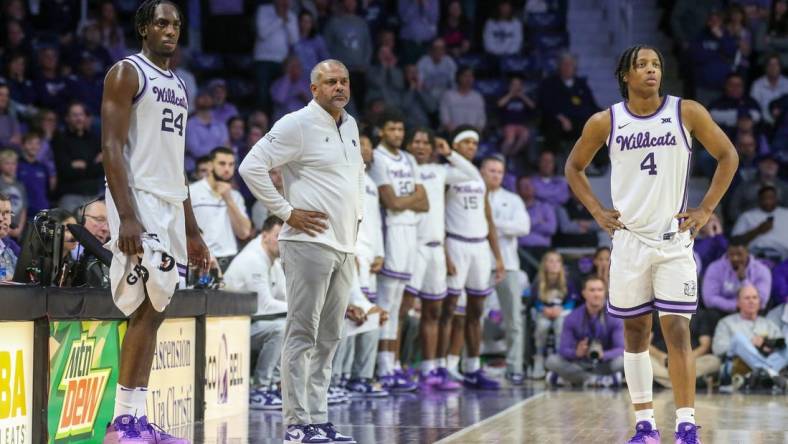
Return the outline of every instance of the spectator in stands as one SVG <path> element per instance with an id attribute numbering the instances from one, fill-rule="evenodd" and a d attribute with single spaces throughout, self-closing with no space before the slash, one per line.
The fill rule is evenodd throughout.
<path id="1" fill-rule="evenodd" d="M 41 149 L 41 137 L 36 131 L 30 131 L 23 136 L 22 143 L 21 157 L 19 160 L 17 171 L 17 178 L 24 186 L 27 193 L 28 203 L 28 218 L 32 219 L 39 211 L 50 208 L 48 193 L 54 190 L 55 183 L 45 164 L 38 159 L 38 155 Z"/>
<path id="2" fill-rule="evenodd" d="M 715 321 L 728 314 L 734 313 L 737 305 L 737 296 L 739 289 L 746 285 L 752 285 L 758 289 L 758 293 L 764 295 L 761 299 L 761 308 L 765 308 L 768 302 L 771 286 L 771 273 L 767 267 L 747 252 L 746 244 L 734 238 L 729 247 L 726 255 L 711 263 L 706 270 L 702 288 L 703 302 Z"/>
<path id="3" fill-rule="evenodd" d="M 17 53 L 10 56 L 6 65 L 6 81 L 10 90 L 10 97 L 23 114 L 32 115 L 35 109 L 32 106 L 36 100 L 35 89 L 32 80 L 28 77 L 27 62 L 27 54 Z"/>
<path id="4" fill-rule="evenodd" d="M 779 327 L 784 337 L 788 337 L 788 304 L 782 303 L 771 310 L 767 315 L 767 319 L 771 321 Z"/>
<path id="5" fill-rule="evenodd" d="M 446 13 L 443 15 L 439 31 L 439 35 L 443 40 L 449 53 L 456 58 L 468 53 L 471 47 L 471 42 L 473 30 L 471 23 L 463 12 L 462 2 L 459 0 L 451 0 L 446 7 Z"/>
<path id="6" fill-rule="evenodd" d="M 41 0 L 40 5 L 39 16 L 37 22 L 41 28 L 57 35 L 60 41 L 68 42 L 75 38 L 73 34 L 79 21 L 81 8 L 74 2 L 70 1 L 48 0 Z"/>
<path id="7" fill-rule="evenodd" d="M 275 81 L 271 87 L 271 98 L 273 102 L 273 110 L 272 119 L 275 122 L 284 115 L 302 108 L 312 99 L 312 94 L 310 90 L 310 79 L 304 73 L 300 62 L 298 58 L 294 56 L 289 56 L 285 62 L 285 71 L 283 75 Z"/>
<path id="8" fill-rule="evenodd" d="M 193 175 L 194 179 L 193 182 L 201 180 L 208 177 L 212 172 L 212 161 L 210 155 L 206 155 L 201 157 L 196 160 L 196 167 Z"/>
<path id="9" fill-rule="evenodd" d="M 323 37 L 319 33 L 313 16 L 308 10 L 302 10 L 299 16 L 299 39 L 293 47 L 293 52 L 299 59 L 304 70 L 310 72 L 315 65 L 320 61 L 330 58 L 330 56 Z"/>
<path id="10" fill-rule="evenodd" d="M 406 65 L 404 71 L 406 88 L 401 97 L 401 109 L 408 110 L 405 116 L 406 122 L 406 127 L 430 127 L 430 116 L 436 112 L 438 108 L 438 102 L 429 90 L 425 88 L 416 65 Z"/>
<path id="11" fill-rule="evenodd" d="M 786 260 L 774 267 L 772 271 L 772 279 L 771 300 L 773 304 L 785 304 L 788 300 L 788 260 Z"/>
<path id="12" fill-rule="evenodd" d="M 254 54 L 257 94 L 257 105 L 270 111 L 269 91 L 272 83 L 282 70 L 282 64 L 288 55 L 292 46 L 298 41 L 298 23 L 295 15 L 290 9 L 290 0 L 276 0 L 271 4 L 262 4 L 257 8 L 256 17 L 256 40 L 254 50 Z"/>
<path id="13" fill-rule="evenodd" d="M 119 23 L 115 6 L 111 0 L 104 0 L 100 3 L 99 10 L 99 16 L 97 21 L 97 25 L 100 32 L 102 45 L 109 51 L 111 61 L 116 61 L 121 59 L 126 56 L 128 51 L 126 47 L 123 28 Z"/>
<path id="14" fill-rule="evenodd" d="M 440 117 L 441 125 L 445 131 L 450 132 L 460 125 L 470 125 L 482 132 L 486 124 L 486 115 L 484 99 L 480 93 L 472 89 L 474 81 L 474 75 L 473 70 L 469 67 L 463 67 L 457 73 L 457 88 L 446 91 L 443 95 L 440 102 Z"/>
<path id="15" fill-rule="evenodd" d="M 70 75 L 67 79 L 67 85 L 68 95 L 70 99 L 78 101 L 86 105 L 88 114 L 99 116 L 101 111 L 101 103 L 103 91 L 105 69 L 101 71 L 96 71 L 96 65 L 94 57 L 89 53 L 83 53 L 75 67 L 75 74 Z"/>
<path id="16" fill-rule="evenodd" d="M 772 54 L 767 57 L 765 67 L 765 74 L 753 82 L 750 93 L 750 96 L 759 104 L 761 113 L 766 122 L 773 124 L 774 120 L 771 114 L 769 107 L 770 103 L 775 100 L 788 93 L 788 79 L 782 73 L 779 54 Z"/>
<path id="17" fill-rule="evenodd" d="M 554 206 L 541 201 L 536 198 L 536 189 L 533 184 L 535 180 L 531 177 L 523 176 L 518 179 L 517 185 L 518 193 L 525 203 L 531 222 L 531 232 L 526 236 L 519 238 L 519 245 L 522 247 L 527 247 L 529 251 L 535 252 L 538 257 L 551 246 L 551 239 L 557 230 L 557 219 Z"/>
<path id="18" fill-rule="evenodd" d="M 699 233 L 694 242 L 694 252 L 700 257 L 702 266 L 704 271 L 710 264 L 723 256 L 728 249 L 729 242 L 724 233 L 722 222 L 716 212 L 711 214 L 707 223 L 701 228 Z"/>
<path id="19" fill-rule="evenodd" d="M 3 61 L 7 61 L 6 55 L 16 53 L 30 53 L 32 48 L 30 41 L 26 32 L 25 27 L 22 22 L 12 19 L 5 21 L 5 28 L 3 49 L 0 52 L 3 56 Z"/>
<path id="20" fill-rule="evenodd" d="M 356 109 L 360 110 L 364 109 L 366 90 L 366 74 L 371 62 L 373 51 L 372 40 L 365 20 L 356 14 L 357 0 L 342 0 L 339 5 L 338 12 L 329 19 L 324 31 L 324 35 L 329 52 L 332 56 L 345 64 L 349 71 Z"/>
<path id="21" fill-rule="evenodd" d="M 8 232 L 14 239 L 20 239 L 27 219 L 27 212 L 28 200 L 25 185 L 17 180 L 18 159 L 18 155 L 14 150 L 6 149 L 0 152 L 0 193 L 6 196 L 10 199 L 12 210 L 14 214 L 11 227 Z"/>
<path id="22" fill-rule="evenodd" d="M 35 93 L 38 106 L 54 110 L 59 113 L 66 111 L 66 106 L 68 102 L 66 79 L 60 74 L 59 57 L 57 50 L 52 47 L 44 47 L 38 51 L 38 72 L 34 82 Z"/>
<path id="23" fill-rule="evenodd" d="M 175 51 L 170 59 L 170 68 L 183 82 L 186 89 L 186 93 L 189 106 L 189 112 L 193 112 L 195 107 L 195 100 L 198 89 L 197 82 L 195 76 L 188 68 L 182 59 L 183 55 L 179 46 Z"/>
<path id="24" fill-rule="evenodd" d="M 729 34 L 723 25 L 723 19 L 719 10 L 713 9 L 706 18 L 706 25 L 699 34 L 692 36 L 691 52 L 694 64 L 696 92 L 696 96 L 701 103 L 708 104 L 719 92 L 727 82 L 726 78 L 733 72 L 733 63 L 738 47 L 738 43 L 735 37 Z"/>
<path id="25" fill-rule="evenodd" d="M 702 378 L 709 376 L 716 375 L 719 371 L 721 364 L 720 358 L 712 353 L 712 339 L 715 325 L 712 318 L 705 312 L 701 310 L 690 318 L 690 343 L 695 363 L 695 370 L 696 378 Z M 654 376 L 654 381 L 663 387 L 672 388 L 672 384 L 669 376 L 667 346 L 660 325 L 658 313 L 654 311 L 652 322 L 652 337 L 649 350 Z"/>
<path id="26" fill-rule="evenodd" d="M 113 62 L 108 50 L 102 44 L 102 37 L 101 32 L 96 22 L 88 21 L 82 28 L 80 34 L 80 38 L 66 50 L 64 62 L 70 66 L 72 70 L 77 70 L 80 64 L 85 58 L 89 58 L 94 64 L 94 72 L 101 73 L 105 73 L 107 69 Z"/>
<path id="27" fill-rule="evenodd" d="M 196 100 L 196 111 L 188 120 L 186 128 L 186 156 L 185 163 L 187 172 L 193 170 L 195 165 L 194 161 L 199 157 L 209 154 L 212 149 L 218 146 L 229 146 L 229 136 L 227 128 L 224 122 L 217 121 L 213 116 L 213 97 L 207 89 L 203 89 L 198 94 Z"/>
<path id="28" fill-rule="evenodd" d="M 753 48 L 753 37 L 748 27 L 747 17 L 742 6 L 735 3 L 730 5 L 726 11 L 725 20 L 725 31 L 734 38 L 737 44 L 737 50 L 734 56 L 733 65 L 733 71 L 741 74 L 747 79 L 750 68 L 750 60 Z"/>
<path id="29" fill-rule="evenodd" d="M 572 192 L 571 192 L 569 201 L 562 205 L 556 207 L 556 215 L 558 222 L 558 231 L 561 235 L 556 237 L 556 241 L 553 246 L 576 247 L 596 247 L 600 242 L 600 238 L 606 234 L 604 230 L 601 230 L 591 214 Z"/>
<path id="30" fill-rule="evenodd" d="M 245 122 L 243 118 L 237 115 L 227 120 L 227 128 L 230 147 L 238 157 L 246 148 L 246 139 Z"/>
<path id="31" fill-rule="evenodd" d="M 671 11 L 670 23 L 671 33 L 675 40 L 682 50 L 686 50 L 690 48 L 692 41 L 704 30 L 704 23 L 711 12 L 720 6 L 721 1 L 708 1 L 700 2 L 693 0 L 677 0 Z"/>
<path id="32" fill-rule="evenodd" d="M 9 197 L 0 193 L 0 281 L 8 281 L 13 278 L 15 270 L 17 264 L 18 254 L 16 254 L 8 243 L 12 241 L 8 238 L 12 219 L 14 214 L 11 208 L 11 203 Z"/>
<path id="33" fill-rule="evenodd" d="M 607 289 L 603 280 L 591 276 L 584 282 L 582 294 L 586 302 L 569 313 L 563 323 L 563 328 L 556 329 L 556 336 L 561 336 L 556 354 L 549 356 L 546 363 L 546 368 L 556 375 L 548 377 L 548 381 L 555 385 L 558 376 L 571 385 L 605 387 L 619 387 L 621 383 L 621 373 L 624 367 L 623 357 L 624 347 L 623 321 L 608 315 L 605 306 Z"/>
<path id="34" fill-rule="evenodd" d="M 499 57 L 519 54 L 522 46 L 523 38 L 523 24 L 519 19 L 513 15 L 513 8 L 510 0 L 503 0 L 498 3 L 496 16 L 486 19 L 484 27 L 483 39 L 485 52 Z"/>
<path id="35" fill-rule="evenodd" d="M 257 308 L 251 328 L 251 348 L 259 353 L 253 372 L 251 385 L 253 389 L 250 398 L 250 408 L 255 409 L 281 408 L 281 398 L 275 385 L 279 382 L 277 369 L 279 365 L 285 328 L 285 320 L 284 316 L 287 312 L 287 304 L 285 296 L 285 276 L 278 258 L 280 253 L 278 242 L 278 236 L 282 226 L 282 221 L 274 215 L 265 220 L 261 234 L 250 242 L 232 262 L 224 275 L 224 281 L 227 288 L 240 291 L 253 292 L 257 293 Z"/>
<path id="36" fill-rule="evenodd" d="M 109 267 L 101 262 L 96 256 L 85 248 L 81 243 L 77 242 L 76 247 L 71 253 L 71 257 L 76 261 L 73 286 L 84 286 L 98 288 L 110 288 L 110 274 Z M 100 199 L 88 203 L 77 210 L 78 221 L 99 243 L 104 244 L 109 241 L 110 234 L 108 225 L 106 204 L 104 200 Z"/>
<path id="37" fill-rule="evenodd" d="M 594 113 L 600 109 L 595 100 L 592 92 L 585 79 L 576 75 L 576 61 L 573 55 L 565 53 L 560 56 L 558 72 L 544 80 L 539 87 L 539 102 L 543 115 L 543 122 L 547 146 L 556 151 L 562 151 L 564 147 L 574 143 L 579 136 L 585 122 Z"/>
<path id="38" fill-rule="evenodd" d="M 457 72 L 457 66 L 452 58 L 446 54 L 446 45 L 442 38 L 437 38 L 432 42 L 429 53 L 421 57 L 417 64 L 418 71 L 424 90 L 431 93 L 436 102 L 440 101 L 444 92 L 455 86 L 455 80 Z"/>
<path id="39" fill-rule="evenodd" d="M 415 63 L 425 52 L 429 43 L 438 35 L 438 23 L 440 16 L 440 0 L 398 0 L 398 13 L 401 25 L 399 33 L 401 44 L 401 53 L 404 63 Z"/>
<path id="40" fill-rule="evenodd" d="M 740 115 L 747 114 L 752 118 L 754 124 L 758 125 L 762 118 L 759 104 L 752 98 L 745 95 L 745 86 L 743 77 L 735 73 L 730 73 L 724 81 L 724 94 L 709 104 L 709 111 L 713 119 L 726 133 L 730 138 L 734 139 L 737 126 L 737 122 Z M 711 83 L 704 83 L 708 85 Z"/>
<path id="41" fill-rule="evenodd" d="M 398 66 L 398 60 L 391 48 L 387 46 L 382 46 L 378 48 L 377 57 L 377 64 L 370 68 L 368 79 L 368 98 L 376 98 L 383 99 L 387 105 L 396 108 L 402 108 L 401 101 L 405 92 L 405 79 L 402 71 Z"/>
<path id="42" fill-rule="evenodd" d="M 530 129 L 528 125 L 536 118 L 536 103 L 526 94 L 522 79 L 514 75 L 510 80 L 508 92 L 498 100 L 497 105 L 499 112 L 500 122 L 503 127 L 503 140 L 500 151 L 506 156 L 516 156 L 525 148 L 530 139 Z"/>
<path id="43" fill-rule="evenodd" d="M 574 309 L 577 299 L 574 287 L 568 278 L 562 257 L 559 253 L 553 250 L 548 252 L 542 257 L 538 273 L 531 290 L 531 298 L 533 302 L 535 314 L 535 328 L 534 337 L 536 349 L 531 377 L 538 380 L 545 376 L 544 360 L 548 338 L 551 332 L 555 337 L 555 347 L 557 351 L 561 350 L 561 341 L 562 327 L 565 317 Z"/>
<path id="44" fill-rule="evenodd" d="M 10 91 L 9 85 L 5 83 L 0 83 L 0 147 L 17 146 L 21 145 L 21 129 L 19 121 L 15 111 L 11 106 Z"/>
<path id="45" fill-rule="evenodd" d="M 564 177 L 556 175 L 556 169 L 555 154 L 549 151 L 544 151 L 540 154 L 538 166 L 538 175 L 532 179 L 533 185 L 536 191 L 536 198 L 539 200 L 556 207 L 566 204 L 570 198 L 569 188 Z"/>
<path id="46" fill-rule="evenodd" d="M 54 159 L 54 154 L 52 148 L 52 142 L 56 134 L 58 127 L 58 116 L 54 111 L 45 109 L 40 109 L 34 116 L 32 124 L 32 129 L 41 135 L 41 149 L 38 155 L 38 159 L 44 163 L 48 169 L 53 181 L 56 181 L 56 169 Z"/>
<path id="47" fill-rule="evenodd" d="M 234 176 L 236 163 L 234 153 L 227 147 L 218 147 L 211 150 L 212 172 L 207 177 L 189 186 L 190 196 L 195 218 L 202 232 L 203 237 L 210 252 L 216 259 L 221 268 L 224 272 L 238 251 L 237 239 L 244 240 L 248 239 L 251 234 L 251 222 L 247 215 L 243 198 L 239 192 L 233 189 L 231 184 Z"/>
<path id="48" fill-rule="evenodd" d="M 727 204 L 727 210 L 728 220 L 735 221 L 736 217 L 743 212 L 757 206 L 758 200 L 758 193 L 761 187 L 767 185 L 773 185 L 778 190 L 779 206 L 788 207 L 788 182 L 783 180 L 778 176 L 779 170 L 779 165 L 775 157 L 770 154 L 760 156 L 757 160 L 757 176 L 741 182 L 734 190 Z"/>
<path id="49" fill-rule="evenodd" d="M 747 211 L 740 215 L 732 231 L 732 236 L 741 236 L 749 245 L 751 252 L 779 260 L 788 259 L 788 208 L 778 206 L 777 189 L 772 185 L 764 185 L 758 191 L 758 207 Z"/>
<path id="50" fill-rule="evenodd" d="M 253 127 L 258 127 L 263 135 L 268 131 L 269 127 L 269 117 L 264 111 L 260 110 L 253 110 L 247 118 L 247 127 L 249 131 L 251 135 Z M 255 140 L 255 142 L 263 137 L 261 136 Z"/>
<path id="51" fill-rule="evenodd" d="M 68 110 L 65 120 L 67 125 L 64 131 L 57 134 L 52 142 L 52 149 L 57 170 L 58 182 L 56 192 L 60 199 L 58 206 L 68 211 L 72 211 L 84 203 L 95 197 L 104 181 L 104 171 L 102 163 L 101 147 L 99 138 L 89 130 L 89 117 L 83 104 L 76 102 L 68 106 Z"/>
<path id="52" fill-rule="evenodd" d="M 777 53 L 780 57 L 781 65 L 785 66 L 788 62 L 788 54 L 785 50 L 788 46 L 788 3 L 784 0 L 773 0 L 766 34 L 762 37 L 763 45 L 763 51 L 767 53 Z"/>
<path id="53" fill-rule="evenodd" d="M 597 248 L 594 254 L 592 262 L 593 266 L 591 276 L 595 277 L 601 280 L 605 283 L 605 288 L 609 288 L 609 276 L 610 266 L 611 248 L 607 246 L 603 246 Z"/>
<path id="54" fill-rule="evenodd" d="M 715 330 L 712 346 L 713 353 L 722 358 L 740 358 L 753 370 L 763 370 L 779 388 L 785 389 L 786 383 L 785 379 L 780 376 L 780 371 L 788 365 L 788 350 L 784 347 L 778 349 L 768 343 L 773 340 L 784 337 L 778 326 L 766 318 L 758 315 L 759 310 L 763 304 L 757 288 L 751 285 L 745 285 L 738 292 L 737 304 L 739 312 L 727 316 L 718 323 Z"/>
<path id="55" fill-rule="evenodd" d="M 238 109 L 231 103 L 227 101 L 227 82 L 223 79 L 214 79 L 209 83 L 207 87 L 211 94 L 213 99 L 213 118 L 219 122 L 226 122 L 231 118 L 239 115 Z"/>

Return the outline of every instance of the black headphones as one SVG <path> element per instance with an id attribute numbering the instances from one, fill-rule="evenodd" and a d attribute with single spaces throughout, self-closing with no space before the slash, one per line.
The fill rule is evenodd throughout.
<path id="1" fill-rule="evenodd" d="M 77 224 L 81 225 L 85 225 L 85 215 L 87 207 L 96 202 L 105 200 L 103 195 L 99 195 L 99 196 L 85 203 L 78 208 L 75 217 L 77 221 Z"/>

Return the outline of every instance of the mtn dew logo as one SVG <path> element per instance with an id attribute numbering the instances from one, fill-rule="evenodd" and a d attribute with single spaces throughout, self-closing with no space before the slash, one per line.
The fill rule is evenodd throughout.
<path id="1" fill-rule="evenodd" d="M 114 398 L 114 390 L 117 379 L 117 368 L 121 337 L 125 326 L 117 321 L 66 321 L 50 323 L 50 343 L 56 342 L 57 346 L 50 346 L 50 393 L 48 409 L 48 425 L 50 442 L 67 442 L 71 443 L 94 442 L 102 436 L 107 423 L 111 420 Z"/>

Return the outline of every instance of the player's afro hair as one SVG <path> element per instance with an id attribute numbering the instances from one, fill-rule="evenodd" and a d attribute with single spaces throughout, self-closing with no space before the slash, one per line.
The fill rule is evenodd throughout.
<path id="1" fill-rule="evenodd" d="M 177 4 L 169 0 L 145 0 L 138 8 L 135 14 L 134 25 L 135 23 L 135 34 L 140 41 L 144 39 L 140 31 L 140 29 L 150 24 L 153 20 L 156 7 L 162 4 L 169 4 L 176 8 L 179 17 L 183 18 L 181 12 Z"/>
<path id="2" fill-rule="evenodd" d="M 625 99 L 628 99 L 628 89 L 627 84 L 624 80 L 624 76 L 629 73 L 630 69 L 635 66 L 635 65 L 639 51 L 643 49 L 652 50 L 657 54 L 664 74 L 664 58 L 660 51 L 656 48 L 650 45 L 638 44 L 639 45 L 632 46 L 623 51 L 619 59 L 615 73 L 615 76 L 618 82 L 621 96 Z M 661 82 L 659 92 L 660 96 L 663 95 Z"/>

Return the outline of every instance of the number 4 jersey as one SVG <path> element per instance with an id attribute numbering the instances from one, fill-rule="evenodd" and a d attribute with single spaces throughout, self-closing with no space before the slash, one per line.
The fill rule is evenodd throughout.
<path id="1" fill-rule="evenodd" d="M 646 116 L 637 116 L 630 112 L 624 101 L 610 107 L 611 127 L 608 144 L 612 167 L 611 178 L 611 193 L 614 208 L 621 213 L 620 220 L 628 230 L 649 245 L 656 246 L 667 234 L 678 231 L 678 222 L 674 215 L 685 210 L 687 205 L 687 191 L 691 161 L 690 132 L 682 125 L 681 112 L 681 98 L 666 95 L 656 113 Z"/>
<path id="2" fill-rule="evenodd" d="M 133 102 L 129 125 L 128 139 L 124 148 L 124 155 L 130 187 L 148 192 L 174 204 L 181 204 L 187 197 L 187 189 L 184 177 L 185 128 L 188 112 L 188 106 L 185 85 L 172 71 L 164 71 L 157 67 L 141 53 L 124 58 L 121 63 L 125 62 L 134 66 L 138 74 L 139 86 Z"/>

